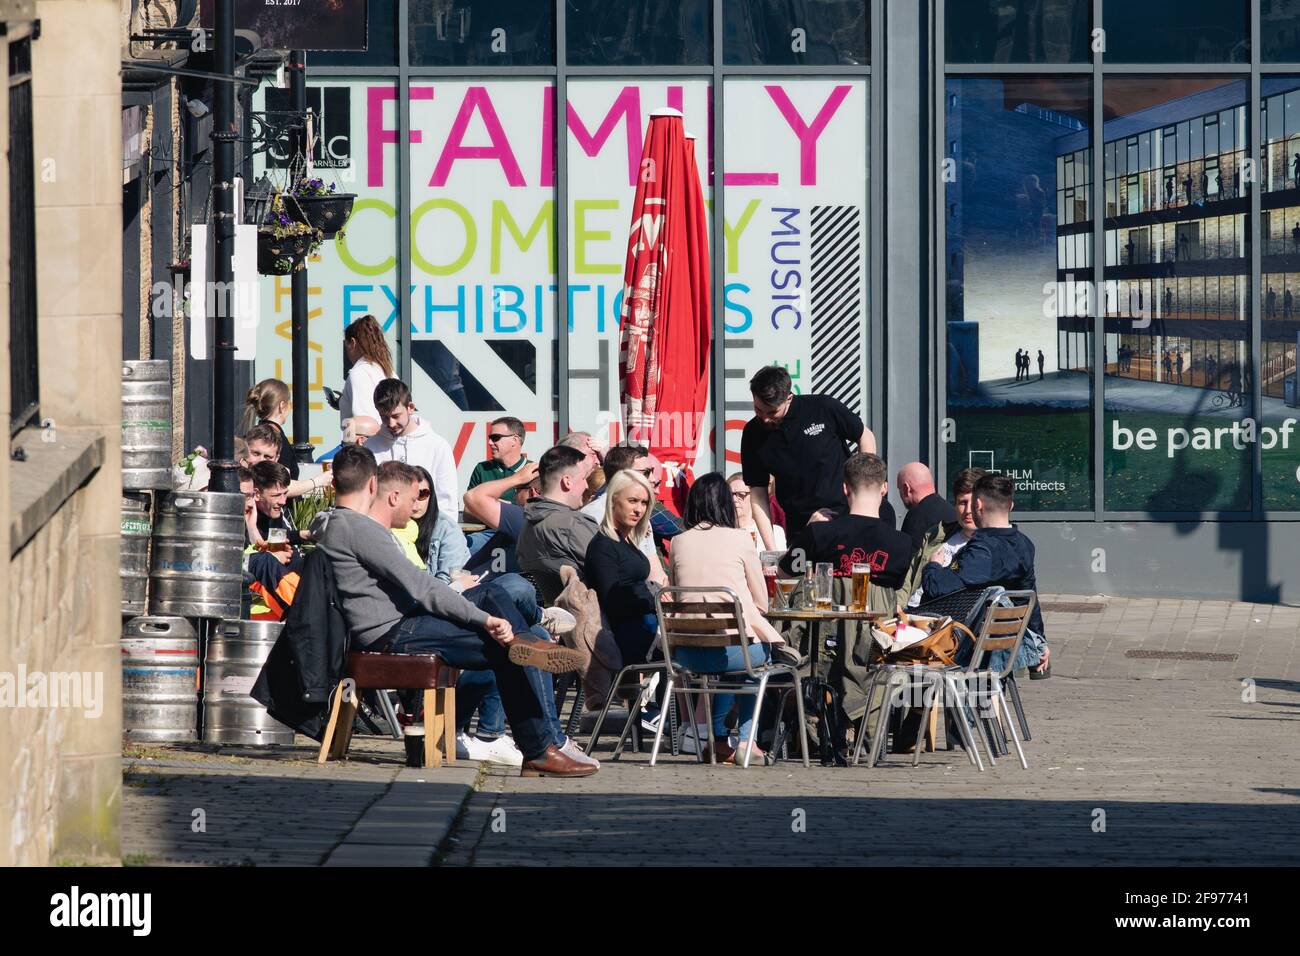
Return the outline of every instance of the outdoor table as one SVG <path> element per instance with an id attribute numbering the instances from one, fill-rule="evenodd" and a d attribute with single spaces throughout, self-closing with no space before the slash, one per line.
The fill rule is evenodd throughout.
<path id="1" fill-rule="evenodd" d="M 820 630 L 823 623 L 830 622 L 836 625 L 843 621 L 873 622 L 891 616 L 886 612 L 866 610 L 862 611 L 851 610 L 844 606 L 833 606 L 825 609 L 809 608 L 798 608 L 770 610 L 765 615 L 771 621 L 806 622 L 810 625 L 807 630 L 809 642 L 809 680 L 817 680 L 818 653 L 821 642 Z M 822 766 L 838 765 L 847 766 L 846 756 L 833 754 L 823 748 L 821 759 Z M 773 754 L 781 754 L 785 747 L 787 730 L 773 745 Z M 807 747 L 809 743 L 805 732 L 801 745 Z"/>
<path id="2" fill-rule="evenodd" d="M 765 616 L 772 621 L 809 622 L 808 635 L 811 642 L 810 649 L 810 666 L 815 674 L 820 637 L 820 629 L 823 622 L 858 621 L 874 621 L 886 619 L 891 616 L 890 612 L 865 610 L 855 611 L 843 606 L 833 607 L 826 609 L 809 608 L 795 609 L 769 609 Z"/>

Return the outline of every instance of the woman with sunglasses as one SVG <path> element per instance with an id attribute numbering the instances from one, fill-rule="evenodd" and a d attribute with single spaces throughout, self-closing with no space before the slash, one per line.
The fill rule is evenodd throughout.
<path id="1" fill-rule="evenodd" d="M 742 472 L 736 472 L 727 479 L 735 511 L 736 527 L 750 533 L 756 551 L 761 553 L 763 549 L 760 535 L 757 524 L 754 518 L 751 503 L 751 492 L 744 480 Z M 774 550 L 784 553 L 788 548 L 784 528 L 773 520 L 771 528 L 774 539 Z"/>
<path id="2" fill-rule="evenodd" d="M 440 512 L 433 490 L 433 483 L 429 472 L 421 466 L 413 466 L 420 474 L 417 497 L 412 513 L 412 519 L 403 529 L 394 529 L 393 533 L 413 562 L 459 590 L 472 587 L 477 580 L 471 575 L 461 575 L 457 580 L 452 580 L 452 571 L 464 568 L 469 558 L 469 551 L 463 534 L 457 525 Z"/>

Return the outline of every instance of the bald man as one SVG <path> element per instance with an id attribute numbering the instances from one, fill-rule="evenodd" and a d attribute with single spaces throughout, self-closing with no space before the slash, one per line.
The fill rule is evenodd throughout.
<path id="1" fill-rule="evenodd" d="M 937 492 L 931 471 L 924 463 L 917 461 L 903 466 L 896 475 L 896 486 L 903 502 L 908 509 L 901 530 L 910 536 L 916 549 L 920 549 L 928 532 L 937 525 L 956 525 L 958 518 L 955 508 Z"/>

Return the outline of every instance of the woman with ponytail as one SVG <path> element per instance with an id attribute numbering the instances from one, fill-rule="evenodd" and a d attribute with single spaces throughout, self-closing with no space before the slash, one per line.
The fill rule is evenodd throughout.
<path id="1" fill-rule="evenodd" d="M 246 435 L 255 425 L 265 425 L 275 430 L 279 441 L 279 451 L 276 459 L 289 470 L 291 478 L 296 481 L 299 477 L 299 469 L 295 456 L 284 432 L 283 425 L 287 418 L 290 406 L 290 389 L 283 381 L 272 378 L 260 382 L 250 389 L 246 398 L 240 431 Z"/>
<path id="2" fill-rule="evenodd" d="M 373 315 L 367 315 L 348 325 L 344 332 L 344 350 L 347 361 L 352 364 L 339 400 L 340 428 L 346 427 L 347 419 L 364 416 L 373 419 L 378 426 L 380 417 L 374 403 L 375 388 L 381 381 L 395 377 L 391 353 L 379 323 Z"/>

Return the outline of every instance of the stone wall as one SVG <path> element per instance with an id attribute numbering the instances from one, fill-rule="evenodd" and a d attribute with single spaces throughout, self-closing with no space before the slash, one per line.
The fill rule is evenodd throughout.
<path id="1" fill-rule="evenodd" d="M 8 428 L 0 428 L 0 515 L 5 516 L 0 554 L 0 682 L 8 675 L 11 695 L 22 673 L 46 682 L 46 706 L 0 705 L 0 865 L 117 857 L 121 777 L 119 531 L 120 527 L 121 171 L 120 3 L 116 0 L 39 0 L 34 7 L 42 33 L 32 45 L 40 414 L 50 427 L 21 432 L 13 441 L 29 450 L 28 462 L 10 462 Z M 8 424 L 8 225 L 0 219 L 0 367 L 0 407 Z M 49 704 L 87 703 L 84 687 L 54 684 L 50 678 L 87 672 L 103 690 L 93 709 Z M 25 704 L 40 703 L 30 679 L 23 688 Z M 0 210 L 7 210 L 7 182 L 0 182 Z M 8 167 L 0 162 L 0 180 L 7 180 Z"/>
<path id="2" fill-rule="evenodd" d="M 23 667 L 27 676 L 26 698 L 4 707 L 3 734 L 15 745 L 5 768 L 8 796 L 0 815 L 9 821 L 8 839 L 0 839 L 0 864 L 41 865 L 64 858 L 100 859 L 118 856 L 117 823 L 121 783 L 119 747 L 121 729 L 120 654 L 116 640 L 104 641 L 101 578 L 84 558 L 88 493 L 83 489 L 66 502 L 29 543 L 11 558 L 11 580 L 31 583 L 13 593 L 6 622 L 11 639 L 5 655 Z"/>

